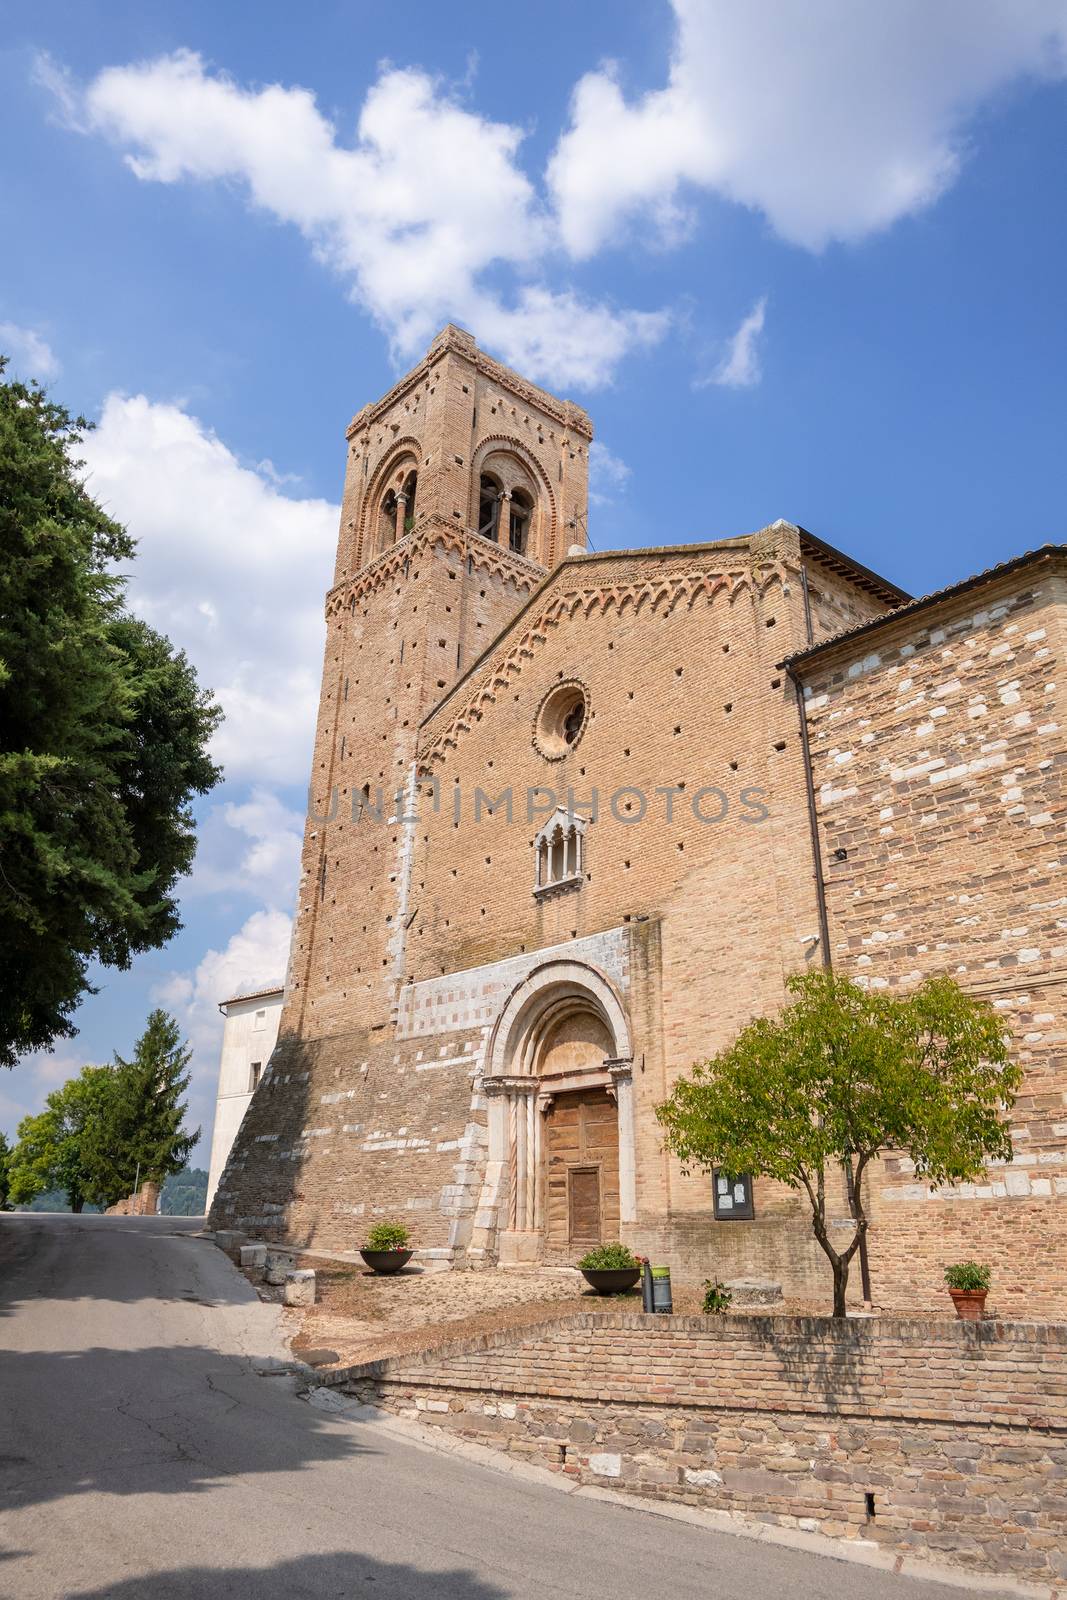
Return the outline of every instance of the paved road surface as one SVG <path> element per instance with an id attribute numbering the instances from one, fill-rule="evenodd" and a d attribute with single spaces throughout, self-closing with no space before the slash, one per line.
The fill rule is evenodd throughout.
<path id="1" fill-rule="evenodd" d="M 958 1591 L 667 1521 L 655 1515 L 577 1499 L 384 1436 L 377 1429 L 317 1412 L 293 1393 L 291 1379 L 256 1375 L 255 1361 L 283 1355 L 276 1308 L 263 1305 L 213 1244 L 190 1236 L 201 1224 L 188 1218 L 133 1219 L 20 1214 L 0 1216 L 0 1594 L 21 1600 L 265 1600 L 357 1596 L 369 1600 L 658 1600 L 800 1600 L 960 1600 Z"/>

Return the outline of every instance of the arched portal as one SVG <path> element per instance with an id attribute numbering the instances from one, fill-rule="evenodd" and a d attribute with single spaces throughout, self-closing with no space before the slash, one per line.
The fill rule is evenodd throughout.
<path id="1" fill-rule="evenodd" d="M 593 1244 L 618 1236 L 624 1224 L 636 1219 L 631 1041 L 625 1011 L 614 987 L 600 970 L 579 962 L 550 961 L 534 969 L 514 990 L 500 1013 L 490 1043 L 484 1086 L 489 1102 L 489 1163 L 496 1177 L 497 1246 L 500 1260 L 574 1260 Z"/>

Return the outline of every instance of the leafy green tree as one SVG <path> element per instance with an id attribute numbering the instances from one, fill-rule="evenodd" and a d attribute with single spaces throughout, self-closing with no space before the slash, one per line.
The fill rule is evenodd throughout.
<path id="1" fill-rule="evenodd" d="M 88 424 L 48 399 L 40 385 L 6 381 L 0 357 L 0 850 L 0 939 L 5 969 L 0 994 L 0 1064 L 10 1065 L 25 1051 L 42 1048 L 75 1031 L 70 1018 L 81 996 L 93 990 L 87 973 L 92 960 L 124 969 L 135 954 L 163 945 L 180 926 L 173 887 L 191 865 L 196 845 L 190 799 L 211 789 L 221 775 L 206 747 L 222 715 L 181 651 L 125 610 L 125 580 L 115 568 L 133 557 L 133 540 L 87 493 L 76 451 Z"/>
<path id="2" fill-rule="evenodd" d="M 10 1201 L 16 1205 L 27 1204 L 46 1191 L 58 1189 L 65 1193 L 72 1212 L 80 1212 L 85 1202 L 101 1200 L 99 1178 L 92 1152 L 92 1143 L 113 1092 L 114 1072 L 107 1066 L 85 1066 L 80 1075 L 48 1094 L 44 1112 L 24 1118 L 18 1128 L 18 1142 L 8 1161 Z"/>
<path id="3" fill-rule="evenodd" d="M 861 1195 L 864 1171 L 881 1150 L 906 1152 L 920 1175 L 935 1185 L 971 1180 L 980 1174 L 987 1159 L 1010 1160 L 1013 1145 L 1002 1114 L 1010 1110 L 1022 1074 L 1009 1058 L 1003 1024 L 988 1002 L 965 994 L 951 978 L 931 978 L 906 997 L 866 990 L 830 971 L 791 977 L 787 986 L 794 999 L 777 1017 L 757 1019 L 744 1028 L 733 1044 L 680 1080 L 657 1112 L 667 1147 L 688 1165 L 771 1177 L 807 1194 L 815 1237 L 831 1263 L 834 1284 L 833 1315 L 843 1318 L 849 1267 L 869 1226 Z M 843 1165 L 852 1202 L 853 1236 L 841 1250 L 831 1240 L 827 1206 L 829 1177 Z"/>
<path id="4" fill-rule="evenodd" d="M 133 1193 L 136 1184 L 151 1181 L 161 1184 L 169 1175 L 181 1171 L 199 1137 L 199 1129 L 189 1134 L 183 1127 L 187 1107 L 181 1099 L 191 1080 L 186 1069 L 192 1054 L 182 1040 L 177 1022 L 159 1008 L 149 1015 L 145 1030 L 138 1040 L 131 1060 L 115 1057 L 111 1090 L 92 1129 L 85 1156 L 93 1176 L 93 1188 L 109 1205 Z"/>
<path id="5" fill-rule="evenodd" d="M 0 1211 L 10 1210 L 9 1193 L 9 1166 L 11 1151 L 6 1136 L 0 1131 Z"/>

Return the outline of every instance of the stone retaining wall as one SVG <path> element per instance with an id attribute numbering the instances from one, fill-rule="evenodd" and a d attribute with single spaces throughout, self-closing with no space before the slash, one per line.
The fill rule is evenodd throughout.
<path id="1" fill-rule="evenodd" d="M 134 1215 L 139 1216 L 154 1215 L 158 1213 L 160 1194 L 160 1185 L 154 1182 L 146 1181 L 135 1194 L 128 1196 L 107 1209 L 106 1215 Z"/>
<path id="2" fill-rule="evenodd" d="M 779 1317 L 658 1317 L 614 1312 L 579 1315 L 518 1332 L 502 1333 L 332 1373 L 329 1379 L 360 1398 L 539 1462 L 579 1480 L 848 1539 L 867 1539 L 904 1552 L 1052 1585 L 1067 1576 L 1067 1327 L 1017 1323 L 806 1319 Z"/>

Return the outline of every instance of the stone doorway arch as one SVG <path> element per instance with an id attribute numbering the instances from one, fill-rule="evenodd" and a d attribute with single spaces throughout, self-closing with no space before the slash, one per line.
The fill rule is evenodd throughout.
<path id="1" fill-rule="evenodd" d="M 512 992 L 499 1015 L 490 1038 L 483 1087 L 488 1098 L 489 1170 L 496 1213 L 496 1249 L 501 1262 L 561 1259 L 595 1241 L 593 1234 L 617 1236 L 620 1224 L 636 1220 L 631 1034 L 622 1001 L 607 975 L 587 963 L 553 959 L 534 968 Z"/>

